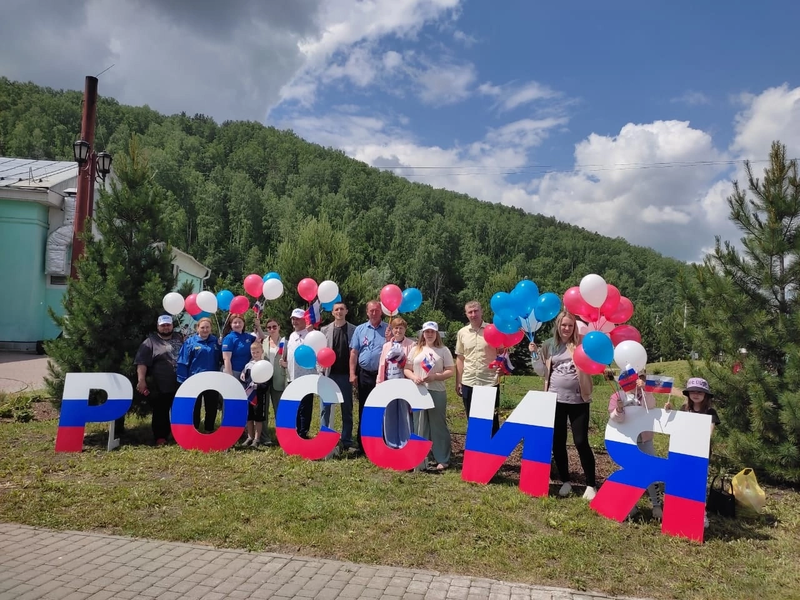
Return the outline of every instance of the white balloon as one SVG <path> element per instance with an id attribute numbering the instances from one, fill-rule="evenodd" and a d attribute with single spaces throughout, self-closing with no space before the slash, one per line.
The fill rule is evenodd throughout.
<path id="1" fill-rule="evenodd" d="M 218 308 L 218 303 L 215 295 L 209 291 L 205 290 L 198 293 L 196 299 L 197 304 L 203 311 L 214 314 Z"/>
<path id="2" fill-rule="evenodd" d="M 178 292 L 170 292 L 165 295 L 162 301 L 162 304 L 165 311 L 173 316 L 178 314 L 184 310 L 185 302 L 183 297 Z"/>
<path id="3" fill-rule="evenodd" d="M 305 337 L 303 341 L 304 345 L 310 346 L 315 352 L 319 352 L 323 348 L 327 346 L 327 341 L 325 335 L 319 331 L 310 331 Z"/>
<path id="4" fill-rule="evenodd" d="M 598 308 L 602 306 L 606 299 L 608 290 L 606 281 L 600 276 L 596 274 L 588 274 L 581 281 L 579 287 L 581 295 L 586 302 L 591 306 Z"/>
<path id="5" fill-rule="evenodd" d="M 267 382 L 272 378 L 274 370 L 272 365 L 269 361 L 263 360 L 258 360 L 251 368 L 250 374 L 253 382 L 258 384 Z"/>
<path id="6" fill-rule="evenodd" d="M 334 301 L 339 294 L 339 289 L 337 284 L 331 280 L 327 280 L 319 283 L 317 295 L 320 302 L 324 304 Z"/>
<path id="7" fill-rule="evenodd" d="M 264 282 L 262 290 L 264 296 L 266 300 L 274 300 L 280 297 L 283 293 L 284 289 L 282 281 L 277 278 L 272 278 Z"/>
<path id="8" fill-rule="evenodd" d="M 628 364 L 636 371 L 639 372 L 646 367 L 647 361 L 647 353 L 644 347 L 638 342 L 630 340 L 626 340 L 618 344 L 614 350 L 614 358 L 615 362 L 620 369 L 625 369 Z"/>

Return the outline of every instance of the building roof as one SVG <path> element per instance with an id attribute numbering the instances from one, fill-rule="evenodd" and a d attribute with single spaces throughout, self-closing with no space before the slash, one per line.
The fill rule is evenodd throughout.
<path id="1" fill-rule="evenodd" d="M 49 189 L 70 179 L 76 179 L 78 172 L 78 165 L 74 162 L 25 159 L 0 157 L 0 188 L 29 189 Z"/>

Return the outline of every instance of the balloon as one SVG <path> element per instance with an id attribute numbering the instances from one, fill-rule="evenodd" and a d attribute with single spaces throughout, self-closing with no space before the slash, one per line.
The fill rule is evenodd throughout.
<path id="1" fill-rule="evenodd" d="M 298 283 L 297 288 L 299 295 L 308 302 L 312 302 L 317 294 L 318 286 L 315 280 L 311 278 L 304 278 Z"/>
<path id="2" fill-rule="evenodd" d="M 600 313 L 607 318 L 609 314 L 612 314 L 617 307 L 621 297 L 620 290 L 613 285 L 607 283 L 607 296 L 600 309 Z"/>
<path id="3" fill-rule="evenodd" d="M 542 323 L 550 321 L 558 315 L 561 309 L 561 302 L 558 296 L 552 292 L 548 292 L 543 294 L 539 297 L 534 310 L 535 319 Z"/>
<path id="4" fill-rule="evenodd" d="M 614 347 L 609 336 L 600 331 L 590 331 L 583 337 L 582 342 L 583 350 L 587 357 L 594 362 L 605 365 L 609 365 L 614 359 Z"/>
<path id="5" fill-rule="evenodd" d="M 538 286 L 532 281 L 526 279 L 519 282 L 512 291 L 510 295 L 514 304 L 517 313 L 521 316 L 527 317 L 533 310 L 538 300 L 539 296 Z"/>
<path id="6" fill-rule="evenodd" d="M 606 315 L 606 319 L 611 322 L 618 324 L 624 323 L 633 316 L 634 308 L 632 303 L 627 297 L 621 297 L 618 305 L 611 315 Z"/>
<path id="7" fill-rule="evenodd" d="M 601 307 L 606 299 L 608 291 L 607 284 L 603 278 L 596 274 L 588 274 L 581 281 L 579 287 L 581 295 L 586 302 L 591 306 L 597 308 Z"/>
<path id="8" fill-rule="evenodd" d="M 276 279 L 280 280 L 281 279 L 278 273 L 274 272 L 269 272 L 263 276 L 263 281 L 265 282 L 271 279 Z"/>
<path id="9" fill-rule="evenodd" d="M 505 338 L 504 334 L 497 329 L 493 324 L 490 324 L 485 327 L 484 332 L 484 338 L 487 344 L 492 347 L 496 348 L 503 347 L 505 342 Z"/>
<path id="10" fill-rule="evenodd" d="M 573 361 L 576 367 L 583 372 L 592 375 L 596 375 L 603 374 L 606 368 L 605 365 L 592 361 L 585 353 L 582 344 L 576 347 L 573 353 Z"/>
<path id="11" fill-rule="evenodd" d="M 337 284 L 329 279 L 319 284 L 317 293 L 320 304 L 334 301 L 339 294 L 339 289 Z"/>
<path id="12" fill-rule="evenodd" d="M 217 300 L 218 309 L 225 310 L 230 310 L 230 304 L 234 297 L 234 294 L 229 290 L 225 289 L 218 292 L 216 296 Z"/>
<path id="13" fill-rule="evenodd" d="M 304 345 L 311 347 L 315 352 L 319 352 L 323 348 L 327 347 L 327 341 L 325 336 L 326 335 L 319 331 L 310 331 L 306 336 L 303 341 Z"/>
<path id="14" fill-rule="evenodd" d="M 503 347 L 509 348 L 514 346 L 524 339 L 525 334 L 521 329 L 516 332 L 511 334 L 503 334 L 504 338 Z"/>
<path id="15" fill-rule="evenodd" d="M 405 289 L 402 293 L 403 299 L 398 309 L 400 313 L 406 313 L 415 311 L 419 308 L 423 300 L 421 291 L 418 289 L 413 287 Z"/>
<path id="16" fill-rule="evenodd" d="M 218 304 L 216 296 L 210 291 L 205 290 L 198 293 L 196 299 L 196 303 L 204 312 L 215 313 L 218 308 Z"/>
<path id="17" fill-rule="evenodd" d="M 500 332 L 506 334 L 512 334 L 520 329 L 519 317 L 513 312 L 509 310 L 505 310 L 494 314 L 493 323 Z"/>
<path id="18" fill-rule="evenodd" d="M 211 314 L 203 311 L 201 311 L 194 315 L 192 315 L 192 317 L 195 321 L 199 321 L 202 318 L 211 316 Z"/>
<path id="19" fill-rule="evenodd" d="M 197 294 L 193 293 L 186 297 L 185 302 L 185 309 L 187 313 L 193 316 L 198 314 L 203 311 L 196 303 Z"/>
<path id="20" fill-rule="evenodd" d="M 244 280 L 244 288 L 247 294 L 257 298 L 261 295 L 262 291 L 263 281 L 261 277 L 256 274 L 251 274 L 246 276 Z"/>
<path id="21" fill-rule="evenodd" d="M 296 348 L 294 354 L 294 361 L 301 367 L 307 369 L 311 369 L 315 367 L 317 361 L 316 354 L 313 348 L 305 344 Z"/>
<path id="22" fill-rule="evenodd" d="M 262 292 L 266 300 L 275 300 L 283 294 L 284 288 L 282 281 L 278 278 L 272 278 L 263 282 L 262 288 Z"/>
<path id="23" fill-rule="evenodd" d="M 259 360 L 251 367 L 250 374 L 252 381 L 258 384 L 267 382 L 272 378 L 274 370 L 272 364 L 266 360 Z"/>
<path id="24" fill-rule="evenodd" d="M 392 311 L 390 311 L 381 301 L 381 308 L 384 315 L 389 316 L 394 316 L 398 314 L 398 310 Z"/>
<path id="25" fill-rule="evenodd" d="M 624 341 L 634 341 L 641 344 L 641 336 L 639 331 L 634 327 L 630 325 L 618 325 L 609 333 L 613 346 L 617 346 Z"/>
<path id="26" fill-rule="evenodd" d="M 336 298 L 329 302 L 325 303 L 321 303 L 321 309 L 326 311 L 331 312 L 335 304 L 341 302 L 342 298 L 340 294 L 337 294 Z"/>
<path id="27" fill-rule="evenodd" d="M 162 304 L 163 307 L 166 312 L 172 315 L 176 315 L 184 310 L 185 302 L 183 297 L 178 292 L 170 292 L 163 297 Z"/>
<path id="28" fill-rule="evenodd" d="M 508 311 L 515 312 L 515 303 L 511 295 L 505 292 L 498 292 L 492 296 L 490 303 L 492 310 L 495 314 L 504 311 Z"/>
<path id="29" fill-rule="evenodd" d="M 578 287 L 571 287 L 565 293 L 563 299 L 564 308 L 569 312 L 575 315 L 581 316 L 591 312 L 592 308 L 583 298 Z"/>
<path id="30" fill-rule="evenodd" d="M 403 300 L 402 291 L 396 284 L 389 284 L 384 286 L 380 293 L 380 299 L 383 305 L 388 309 L 391 314 L 397 311 Z"/>
<path id="31" fill-rule="evenodd" d="M 645 368 L 647 363 L 647 353 L 644 347 L 638 342 L 630 340 L 625 340 L 618 344 L 614 350 L 614 360 L 621 369 L 625 369 L 629 363 L 633 369 L 638 372 Z"/>
<path id="32" fill-rule="evenodd" d="M 333 349 L 328 347 L 324 347 L 318 351 L 317 356 L 317 362 L 324 368 L 329 368 L 335 363 L 336 359 L 336 355 Z"/>
<path id="33" fill-rule="evenodd" d="M 250 306 L 249 299 L 245 296 L 241 295 L 235 297 L 230 304 L 230 313 L 240 314 L 244 314 L 248 310 Z"/>

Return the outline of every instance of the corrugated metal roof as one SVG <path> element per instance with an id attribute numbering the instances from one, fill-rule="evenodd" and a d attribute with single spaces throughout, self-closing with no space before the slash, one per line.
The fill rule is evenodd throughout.
<path id="1" fill-rule="evenodd" d="M 66 180 L 77 177 L 78 165 L 74 162 L 24 159 L 0 157 L 0 188 L 6 187 L 21 188 L 32 188 L 47 189 Z"/>

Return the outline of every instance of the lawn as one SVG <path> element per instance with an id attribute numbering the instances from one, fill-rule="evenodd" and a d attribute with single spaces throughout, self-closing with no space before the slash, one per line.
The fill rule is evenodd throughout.
<path id="1" fill-rule="evenodd" d="M 704 545 L 661 535 L 644 502 L 641 520 L 620 524 L 596 515 L 580 497 L 533 499 L 517 490 L 518 472 L 513 459 L 487 487 L 463 482 L 457 467 L 441 474 L 391 472 L 374 467 L 367 459 L 350 457 L 314 462 L 286 456 L 280 449 L 233 449 L 220 453 L 188 452 L 176 446 L 151 447 L 148 422 L 130 420 L 133 443 L 107 453 L 103 426 L 88 425 L 85 451 L 77 454 L 57 454 L 53 451 L 56 420 L 0 423 L 0 520 L 61 529 L 94 530 L 117 534 L 393 565 L 626 595 L 665 598 L 764 598 L 797 596 L 800 583 L 796 565 L 800 563 L 800 506 L 794 491 L 769 487 L 767 512 L 756 520 L 728 520 L 713 517 Z M 598 472 L 602 479 L 613 469 L 602 447 L 609 388 L 603 384 L 596 389 L 591 440 L 598 456 Z M 539 377 L 508 377 L 502 391 L 503 406 L 511 406 L 529 389 L 542 389 Z M 462 448 L 466 424 L 461 404 L 451 388 L 449 410 L 455 448 Z M 685 377 L 663 362 L 662 372 L 676 375 L 676 384 L 683 384 Z M 580 469 L 573 455 L 572 470 Z"/>

